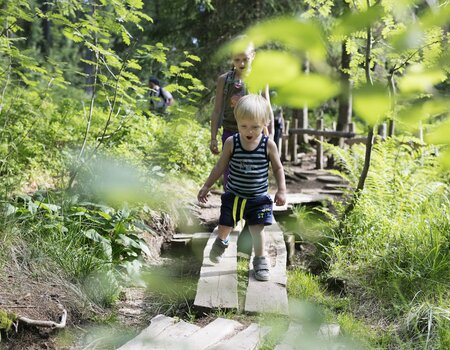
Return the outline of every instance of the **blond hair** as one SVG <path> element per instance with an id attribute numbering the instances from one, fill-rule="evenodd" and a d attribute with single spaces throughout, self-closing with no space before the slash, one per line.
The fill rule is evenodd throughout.
<path id="1" fill-rule="evenodd" d="M 263 96 L 256 94 L 249 94 L 240 98 L 236 105 L 234 109 L 234 114 L 237 121 L 240 121 L 244 119 L 248 119 L 254 121 L 260 122 L 265 125 L 268 125 L 270 122 L 271 111 L 271 107 L 269 103 Z"/>

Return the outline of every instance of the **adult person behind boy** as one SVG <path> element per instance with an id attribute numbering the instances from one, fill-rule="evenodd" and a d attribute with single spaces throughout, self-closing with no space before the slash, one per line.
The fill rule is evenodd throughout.
<path id="1" fill-rule="evenodd" d="M 248 224 L 253 241 L 254 254 L 253 267 L 256 280 L 267 281 L 270 277 L 268 259 L 265 254 L 265 248 L 264 226 L 272 224 L 272 200 L 268 193 L 268 177 L 269 163 L 271 164 L 277 186 L 277 191 L 274 198 L 276 205 L 284 205 L 286 200 L 286 189 L 284 171 L 275 143 L 262 132 L 270 121 L 271 115 L 271 105 L 262 95 L 249 94 L 240 98 L 234 109 L 238 132 L 226 139 L 220 158 L 213 169 L 197 196 L 199 202 L 205 203 L 210 189 L 228 167 L 230 171 L 225 193 L 221 197 L 221 211 L 218 230 L 218 236 L 213 244 L 209 257 L 213 263 L 218 263 L 228 245 L 230 233 L 239 220 L 245 219 Z M 236 214 L 240 212 L 240 217 Z"/>
<path id="2" fill-rule="evenodd" d="M 162 113 L 166 111 L 167 107 L 173 105 L 174 101 L 172 94 L 161 86 L 159 80 L 155 77 L 149 77 L 150 99 L 150 109 L 153 111 Z"/>

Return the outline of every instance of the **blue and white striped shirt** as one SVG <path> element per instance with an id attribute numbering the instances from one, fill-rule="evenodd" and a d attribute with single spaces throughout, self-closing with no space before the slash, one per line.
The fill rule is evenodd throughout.
<path id="1" fill-rule="evenodd" d="M 267 152 L 268 137 L 263 135 L 259 144 L 254 150 L 250 151 L 243 149 L 240 140 L 240 134 L 233 134 L 233 150 L 229 166 L 230 171 L 226 190 L 242 198 L 254 198 L 258 196 L 267 194 L 268 188 L 268 180 L 269 160 Z"/>

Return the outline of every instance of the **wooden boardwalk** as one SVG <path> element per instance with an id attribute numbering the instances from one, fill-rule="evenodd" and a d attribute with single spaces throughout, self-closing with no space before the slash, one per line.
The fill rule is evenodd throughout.
<path id="1" fill-rule="evenodd" d="M 217 227 L 211 235 L 204 250 L 203 259 L 194 305 L 204 308 L 217 308 L 238 309 L 238 297 L 237 288 L 238 284 L 237 275 L 237 244 L 238 231 L 233 231 L 230 235 L 230 241 L 229 246 L 225 251 L 220 263 L 216 264 L 212 263 L 209 259 L 209 253 L 213 243 L 217 235 Z"/>
<path id="2" fill-rule="evenodd" d="M 269 313 L 288 314 L 288 301 L 286 287 L 287 280 L 286 269 L 287 254 L 282 231 L 275 221 L 271 226 L 265 228 L 266 240 L 266 250 L 269 254 L 271 262 L 271 279 L 266 282 L 257 281 L 254 277 L 251 259 L 249 269 L 249 281 L 246 293 L 244 311 L 254 313 Z M 217 235 L 217 228 L 211 235 L 204 250 L 203 263 L 200 274 L 194 305 L 201 308 L 218 309 L 238 309 L 237 276 L 237 248 L 236 244 L 239 231 L 232 231 L 229 245 L 221 261 L 217 264 L 213 264 L 208 258 L 211 247 Z"/>
<path id="3" fill-rule="evenodd" d="M 268 252 L 271 260 L 271 277 L 269 281 L 265 282 L 257 281 L 254 277 L 252 258 L 249 266 L 249 281 L 246 293 L 244 311 L 252 313 L 267 313 L 288 314 L 288 300 L 286 287 L 287 283 L 286 264 L 287 266 L 287 253 L 283 235 L 278 223 L 274 222 L 272 225 L 265 228 L 266 240 L 266 252 Z"/>
<path id="4" fill-rule="evenodd" d="M 254 350 L 259 349 L 265 337 L 270 331 L 270 327 L 263 327 L 254 323 L 246 326 L 234 320 L 218 318 L 202 328 L 196 325 L 162 315 L 158 315 L 151 320 L 151 324 L 133 339 L 121 346 L 118 350 L 201 350 L 205 349 L 212 350 Z M 316 343 L 322 341 L 330 343 L 330 338 L 339 335 L 340 331 L 339 326 L 334 324 L 321 326 L 316 335 L 306 335 L 301 325 L 291 323 L 288 329 L 275 349 L 280 350 L 294 350 L 296 342 L 311 338 Z"/>

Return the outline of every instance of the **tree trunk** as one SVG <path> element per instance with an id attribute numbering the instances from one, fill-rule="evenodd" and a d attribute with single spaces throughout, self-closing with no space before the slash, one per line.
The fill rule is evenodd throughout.
<path id="1" fill-rule="evenodd" d="M 346 41 L 343 41 L 341 47 L 341 61 L 340 78 L 341 92 L 338 98 L 338 111 L 336 131 L 348 131 L 348 126 L 352 120 L 352 107 L 351 84 L 349 71 L 351 59 L 351 55 L 346 51 Z M 343 138 L 332 138 L 330 141 L 331 144 L 341 147 L 344 145 Z M 334 168 L 334 160 L 332 156 L 329 156 L 327 163 L 327 168 Z"/>
<path id="2" fill-rule="evenodd" d="M 351 212 L 354 208 L 364 187 L 367 176 L 370 169 L 371 157 L 371 153 L 373 145 L 374 126 L 369 124 L 368 129 L 368 133 L 366 145 L 365 157 L 363 169 L 360 176 L 357 187 L 351 200 L 345 211 L 344 216 L 340 223 L 341 231 L 345 219 Z M 370 71 L 370 60 L 372 44 L 372 33 L 370 25 L 367 29 L 367 37 L 365 55 L 365 74 L 367 83 L 373 85 L 373 83 Z M 367 0 L 367 6 L 370 7 L 370 0 Z"/>
<path id="3" fill-rule="evenodd" d="M 336 131 L 348 131 L 348 126 L 352 120 L 352 107 L 351 84 L 349 71 L 350 67 L 351 55 L 347 52 L 346 47 L 346 41 L 342 42 L 341 63 L 341 69 L 340 73 L 341 85 L 341 93 L 339 97 L 338 117 L 337 122 Z"/>
<path id="4" fill-rule="evenodd" d="M 42 28 L 43 36 L 40 47 L 41 51 L 44 56 L 44 57 L 48 57 L 50 54 L 50 50 L 52 46 L 51 24 L 52 23 L 45 18 L 43 18 L 41 24 Z M 49 8 L 48 2 L 46 1 L 41 1 L 42 3 L 40 7 L 40 8 L 44 15 L 48 12 Z"/>

